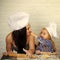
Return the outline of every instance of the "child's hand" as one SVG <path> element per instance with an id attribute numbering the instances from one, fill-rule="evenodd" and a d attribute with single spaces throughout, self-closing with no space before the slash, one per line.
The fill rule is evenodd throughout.
<path id="1" fill-rule="evenodd" d="M 36 53 L 37 54 L 41 54 L 40 50 L 36 50 L 35 54 Z"/>
<path id="2" fill-rule="evenodd" d="M 29 52 L 30 51 L 23 48 L 24 53 L 25 52 L 28 57 L 32 57 L 32 54 Z"/>

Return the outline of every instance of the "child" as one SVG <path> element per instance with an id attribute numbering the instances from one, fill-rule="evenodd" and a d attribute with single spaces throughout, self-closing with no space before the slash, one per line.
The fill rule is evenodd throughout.
<path id="1" fill-rule="evenodd" d="M 36 40 L 40 42 L 39 43 L 36 48 L 36 54 L 55 54 L 56 50 L 54 42 L 52 39 L 54 37 L 59 37 L 57 35 L 56 28 L 56 24 L 55 23 L 51 23 L 47 26 L 49 27 L 42 28 L 42 29 L 39 35 Z"/>

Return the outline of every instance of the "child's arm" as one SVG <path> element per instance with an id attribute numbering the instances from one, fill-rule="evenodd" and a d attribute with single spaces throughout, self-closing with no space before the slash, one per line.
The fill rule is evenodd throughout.
<path id="1" fill-rule="evenodd" d="M 50 53 L 52 52 L 41 52 L 41 54 L 45 54 L 52 55 L 56 55 L 56 52 Z"/>
<path id="2" fill-rule="evenodd" d="M 42 54 L 46 55 L 44 54 L 52 55 L 56 55 L 56 52 L 50 53 L 52 52 L 41 52 L 40 50 L 36 50 L 36 54 Z"/>

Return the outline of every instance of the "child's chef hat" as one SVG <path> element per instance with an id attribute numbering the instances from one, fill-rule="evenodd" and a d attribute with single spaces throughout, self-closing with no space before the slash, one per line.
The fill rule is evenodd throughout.
<path id="1" fill-rule="evenodd" d="M 49 23 L 49 24 L 46 28 L 49 33 L 51 37 L 58 38 L 57 31 L 57 24 L 53 22 Z"/>
<path id="2" fill-rule="evenodd" d="M 14 30 L 22 29 L 24 27 L 28 24 L 29 18 L 29 14 L 28 14 L 24 12 L 18 12 L 18 13 L 11 15 L 8 22 L 9 26 Z"/>

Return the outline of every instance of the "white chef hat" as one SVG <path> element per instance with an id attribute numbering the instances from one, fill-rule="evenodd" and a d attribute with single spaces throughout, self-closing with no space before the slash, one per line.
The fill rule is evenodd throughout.
<path id="1" fill-rule="evenodd" d="M 49 23 L 50 24 L 46 27 L 45 27 L 49 33 L 51 37 L 58 38 L 57 29 L 57 24 L 53 22 Z"/>
<path id="2" fill-rule="evenodd" d="M 24 27 L 28 24 L 29 20 L 29 14 L 25 12 L 18 12 L 14 14 L 9 17 L 8 23 L 10 27 L 14 30 L 22 29 Z"/>

